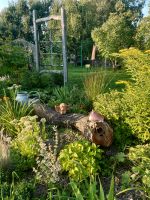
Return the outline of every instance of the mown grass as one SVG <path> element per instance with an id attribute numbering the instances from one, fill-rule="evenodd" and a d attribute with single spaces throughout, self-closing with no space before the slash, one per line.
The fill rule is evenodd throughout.
<path id="1" fill-rule="evenodd" d="M 116 84 L 116 81 L 121 80 L 129 80 L 130 78 L 129 74 L 127 74 L 127 73 L 124 69 L 120 69 L 115 71 L 114 70 L 110 68 L 98 67 L 93 67 L 89 69 L 88 69 L 84 67 L 79 67 L 69 66 L 68 69 L 68 84 L 71 85 L 77 85 L 81 88 L 83 88 L 83 82 L 86 77 L 90 74 L 95 73 L 97 72 L 102 73 L 106 75 L 108 80 L 109 80 L 108 89 L 115 89 L 120 90 L 125 87 L 124 86 L 123 84 Z"/>

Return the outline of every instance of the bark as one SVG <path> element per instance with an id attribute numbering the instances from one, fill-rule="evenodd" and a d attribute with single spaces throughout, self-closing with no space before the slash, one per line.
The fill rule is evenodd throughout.
<path id="1" fill-rule="evenodd" d="M 35 114 L 41 118 L 45 118 L 48 123 L 56 125 L 65 126 L 70 126 L 74 127 L 80 131 L 83 135 L 84 137 L 90 141 L 96 143 L 94 144 L 100 145 L 104 147 L 108 147 L 112 144 L 113 136 L 113 131 L 112 129 L 107 122 L 103 121 L 104 122 L 96 121 L 89 121 L 89 117 L 81 114 L 72 113 L 70 114 L 61 114 L 50 108 L 41 104 L 38 104 L 34 105 L 34 110 Z"/>

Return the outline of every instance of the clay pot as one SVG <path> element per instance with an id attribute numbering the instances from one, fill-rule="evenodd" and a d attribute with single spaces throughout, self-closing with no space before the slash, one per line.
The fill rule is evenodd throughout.
<path id="1" fill-rule="evenodd" d="M 98 113 L 93 110 L 92 110 L 89 115 L 89 121 L 94 121 L 103 122 L 104 120 L 104 116 Z"/>
<path id="2" fill-rule="evenodd" d="M 61 114 L 67 114 L 65 113 L 69 110 L 69 106 L 67 104 L 63 103 L 59 104 L 61 105 L 55 105 L 55 109 L 57 113 L 58 112 Z"/>

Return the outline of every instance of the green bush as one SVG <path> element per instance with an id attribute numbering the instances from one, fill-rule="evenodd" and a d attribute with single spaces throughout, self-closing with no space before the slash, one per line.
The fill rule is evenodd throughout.
<path id="1" fill-rule="evenodd" d="M 135 182 L 139 181 L 139 184 L 141 180 L 142 181 L 142 185 L 144 188 L 144 189 L 148 196 L 150 196 L 150 144 L 145 144 L 147 145 L 138 145 L 135 147 L 133 147 L 129 148 L 129 155 L 128 153 L 129 159 L 134 165 L 132 168 L 132 174 L 131 176 Z"/>
<path id="2" fill-rule="evenodd" d="M 12 140 L 11 144 L 10 153 L 10 158 L 12 166 L 13 169 L 18 172 L 19 171 L 24 171 L 28 169 L 31 169 L 35 164 L 35 159 L 39 152 L 39 146 L 40 148 L 39 142 L 39 138 L 41 138 L 46 139 L 45 124 L 45 119 L 41 119 L 41 123 L 40 123 L 36 121 L 37 117 L 38 116 L 26 116 L 21 118 L 18 120 L 16 119 L 11 122 L 12 125 L 15 126 L 16 133 L 16 137 Z"/>
<path id="3" fill-rule="evenodd" d="M 7 43 L 6 43 L 2 45 L 0 45 L 0 65 L 3 66 L 11 67 L 11 68 L 15 67 L 19 68 L 25 66 L 27 63 L 27 55 L 23 49 L 23 48 L 12 44 L 9 42 Z"/>
<path id="4" fill-rule="evenodd" d="M 36 121 L 37 117 L 38 116 L 26 116 L 21 118 L 18 120 L 16 119 L 11 122 L 15 127 L 16 131 L 16 136 L 13 140 L 11 144 L 12 147 L 17 150 L 22 154 L 20 155 L 26 156 L 30 158 L 35 157 L 38 153 L 39 146 L 38 141 L 38 137 L 42 136 L 45 140 L 46 136 L 45 129 L 45 120 L 46 119 L 41 119 L 42 122 L 44 120 L 44 121 L 42 124 L 42 126 L 40 126 L 39 122 Z"/>
<path id="5" fill-rule="evenodd" d="M 23 75 L 23 76 L 20 82 L 23 88 L 23 89 L 27 89 L 36 88 L 40 87 L 40 74 L 38 72 L 34 71 L 26 71 Z"/>
<path id="6" fill-rule="evenodd" d="M 109 92 L 111 93 L 102 94 L 98 96 L 94 103 L 95 110 L 101 113 L 109 119 L 112 123 L 114 130 L 116 140 L 121 144 L 130 142 L 134 142 L 132 136 L 134 136 L 143 142 L 150 140 L 150 135 L 149 131 L 150 123 L 150 108 L 149 110 L 150 104 L 150 86 L 149 88 L 150 82 L 150 70 L 149 66 L 150 64 L 150 60 L 149 55 L 143 53 L 136 49 L 132 48 L 131 49 L 122 51 L 119 55 L 124 59 L 125 69 L 130 73 L 132 77 L 130 81 L 119 82 L 116 84 L 125 84 L 125 88 L 123 92 L 113 91 Z"/>
<path id="7" fill-rule="evenodd" d="M 83 141 L 77 141 L 69 144 L 65 146 L 63 150 L 61 150 L 59 156 L 59 160 L 63 170 L 68 171 L 69 175 L 69 177 L 77 181 L 81 180 L 91 175 L 95 175 L 96 174 L 99 169 L 100 171 L 99 160 L 101 159 L 103 151 L 98 148 L 95 144 L 91 144 L 91 143 L 85 140 L 81 140 Z"/>
<path id="8" fill-rule="evenodd" d="M 63 76 L 62 74 L 50 73 L 41 73 L 41 74 L 35 71 L 25 71 L 25 72 L 22 76 L 21 84 L 24 89 L 37 88 L 46 88 L 50 87 L 52 88 L 56 86 L 62 86 L 63 84 Z"/>

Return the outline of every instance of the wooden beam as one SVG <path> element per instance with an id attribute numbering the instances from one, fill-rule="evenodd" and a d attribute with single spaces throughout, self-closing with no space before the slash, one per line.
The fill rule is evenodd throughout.
<path id="1" fill-rule="evenodd" d="M 64 78 L 64 86 L 65 86 L 68 80 L 68 76 L 67 61 L 67 55 L 66 40 L 66 22 L 65 15 L 65 11 L 62 7 L 61 9 L 61 19 L 62 35 L 62 44 L 63 58 L 63 62 Z"/>
<path id="2" fill-rule="evenodd" d="M 40 23 L 52 20 L 61 20 L 61 16 L 53 15 L 48 17 L 36 19 L 36 23 Z"/>
<path id="3" fill-rule="evenodd" d="M 38 38 L 38 30 L 36 22 L 36 12 L 37 11 L 33 10 L 33 21 L 34 35 L 35 49 L 35 57 L 36 67 L 36 71 L 39 72 L 40 70 L 39 57 L 39 53 Z"/>
<path id="4" fill-rule="evenodd" d="M 41 70 L 40 73 L 50 73 L 63 74 L 63 70 Z"/>

